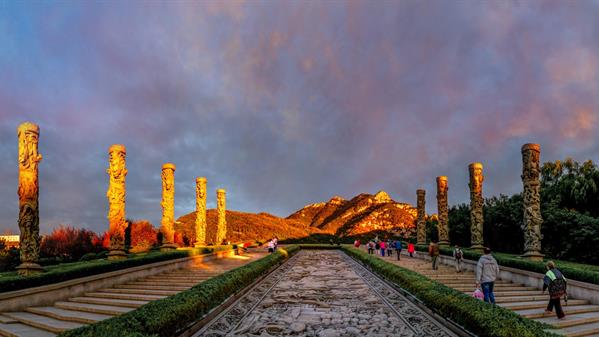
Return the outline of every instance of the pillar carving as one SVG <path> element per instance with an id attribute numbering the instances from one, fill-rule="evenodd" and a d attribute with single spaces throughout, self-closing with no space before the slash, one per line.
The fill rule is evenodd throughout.
<path id="1" fill-rule="evenodd" d="M 469 165 L 469 176 L 470 200 L 471 236 L 471 249 L 482 249 L 484 241 L 483 238 L 483 202 L 482 190 L 484 178 L 483 173 L 483 165 L 480 163 L 473 163 Z"/>
<path id="2" fill-rule="evenodd" d="M 174 199 L 175 193 L 174 174 L 176 167 L 173 163 L 165 163 L 162 168 L 161 178 L 162 182 L 162 199 L 161 204 L 162 210 L 161 231 L 163 240 L 162 243 L 161 250 L 171 250 L 177 247 L 174 242 Z"/>
<path id="3" fill-rule="evenodd" d="M 425 190 L 419 188 L 417 191 L 417 244 L 422 244 L 422 245 L 426 244 L 426 229 L 425 214 L 426 216 L 425 209 Z"/>
<path id="4" fill-rule="evenodd" d="M 541 226 L 543 221 L 541 213 L 540 204 L 540 144 L 524 144 L 521 149 L 522 154 L 523 170 L 521 178 L 523 183 L 523 194 L 524 216 L 522 227 L 524 235 L 524 250 L 525 252 L 523 256 L 535 260 L 542 260 L 543 256 L 541 253 L 541 241 L 542 237 L 541 230 Z"/>
<path id="5" fill-rule="evenodd" d="M 108 258 L 112 260 L 117 259 L 122 259 L 126 258 L 125 247 L 124 242 L 125 230 L 127 226 L 126 219 L 126 189 L 125 180 L 128 172 L 126 168 L 126 149 L 124 145 L 116 144 L 109 147 L 109 167 L 107 170 L 109 177 L 109 186 L 106 194 L 109 204 L 109 209 L 108 213 L 110 244 Z"/>
<path id="6" fill-rule="evenodd" d="M 198 177 L 196 180 L 196 208 L 195 231 L 195 246 L 206 246 L 206 231 L 207 227 L 206 214 L 206 189 L 207 181 L 205 177 Z"/>
<path id="7" fill-rule="evenodd" d="M 437 186 L 437 195 L 438 217 L 438 229 L 439 245 L 449 245 L 448 215 L 448 182 L 446 176 L 440 176 L 436 178 Z"/>
<path id="8" fill-rule="evenodd" d="M 226 212 L 226 191 L 223 189 L 218 189 L 217 192 L 217 230 L 215 243 L 218 245 L 222 243 L 226 238 L 227 233 Z"/>
<path id="9" fill-rule="evenodd" d="M 39 233 L 39 194 L 38 167 L 39 163 L 42 159 L 42 155 L 38 153 L 39 134 L 40 130 L 38 125 L 27 122 L 22 124 L 17 128 L 18 142 L 18 154 L 19 174 L 18 189 L 17 193 L 19 198 L 19 213 L 18 224 L 20 231 L 20 259 L 21 263 L 17 268 L 19 274 L 26 276 L 38 273 L 43 271 L 42 267 L 38 264 L 40 240 Z"/>

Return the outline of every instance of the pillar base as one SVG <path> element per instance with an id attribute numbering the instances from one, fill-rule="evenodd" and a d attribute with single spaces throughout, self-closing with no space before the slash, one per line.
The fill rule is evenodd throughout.
<path id="1" fill-rule="evenodd" d="M 537 251 L 528 251 L 521 255 L 522 258 L 525 258 L 534 261 L 543 261 L 544 255 Z"/>
<path id="2" fill-rule="evenodd" d="M 110 260 L 120 260 L 127 259 L 127 255 L 124 250 L 111 250 L 107 255 L 107 259 Z"/>
<path id="3" fill-rule="evenodd" d="M 437 244 L 439 244 L 439 246 L 448 246 L 450 245 L 449 241 L 441 241 Z"/>
<path id="4" fill-rule="evenodd" d="M 207 246 L 206 243 L 201 243 L 201 242 L 199 243 L 194 243 L 194 248 L 202 248 Z"/>
<path id="5" fill-rule="evenodd" d="M 160 248 L 160 251 L 163 252 L 172 251 L 177 249 L 179 247 L 176 244 L 172 243 L 165 243 L 167 244 L 163 244 Z"/>
<path id="6" fill-rule="evenodd" d="M 31 262 L 23 262 L 22 264 L 17 267 L 16 268 L 19 275 L 24 276 L 29 276 L 37 274 L 44 272 L 44 269 L 39 264 Z"/>

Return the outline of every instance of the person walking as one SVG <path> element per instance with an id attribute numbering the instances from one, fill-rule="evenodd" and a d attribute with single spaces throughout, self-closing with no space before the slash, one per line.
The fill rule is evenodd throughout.
<path id="1" fill-rule="evenodd" d="M 543 293 L 548 289 L 549 294 L 550 298 L 545 313 L 550 314 L 553 312 L 553 308 L 555 307 L 556 313 L 558 319 L 563 319 L 565 315 L 562 309 L 560 300 L 562 296 L 566 296 L 567 280 L 563 275 L 560 270 L 557 269 L 553 261 L 548 261 L 546 265 L 547 272 L 544 277 Z"/>
<path id="2" fill-rule="evenodd" d="M 375 244 L 376 254 L 379 254 L 380 253 L 380 249 L 381 247 L 379 242 L 375 237 Z"/>
<path id="3" fill-rule="evenodd" d="M 482 255 L 478 261 L 476 269 L 476 279 L 477 287 L 481 286 L 484 296 L 484 301 L 490 303 L 495 304 L 495 299 L 493 291 L 494 287 L 494 283 L 499 273 L 499 267 L 497 262 L 491 254 L 491 249 L 485 246 L 484 251 L 484 255 Z"/>
<path id="4" fill-rule="evenodd" d="M 385 257 L 386 242 L 383 239 L 380 243 L 380 253 L 381 257 Z"/>
<path id="5" fill-rule="evenodd" d="M 373 241 L 369 241 L 367 245 L 368 250 L 368 254 L 372 255 L 374 252 L 374 248 L 375 246 Z"/>
<path id="6" fill-rule="evenodd" d="M 361 243 L 359 239 L 356 239 L 354 243 L 354 247 L 357 248 L 359 248 Z"/>
<path id="7" fill-rule="evenodd" d="M 397 261 L 400 261 L 400 257 L 402 249 L 402 244 L 400 240 L 396 240 L 395 243 L 395 248 L 397 256 Z"/>
<path id="8" fill-rule="evenodd" d="M 268 242 L 267 247 L 268 247 L 268 251 L 269 253 L 273 253 L 274 251 L 274 246 L 275 248 L 274 241 L 272 239 Z"/>
<path id="9" fill-rule="evenodd" d="M 410 242 L 409 244 L 408 242 L 408 252 L 410 257 L 414 257 L 415 248 L 414 244 Z"/>
<path id="10" fill-rule="evenodd" d="M 436 241 L 431 241 L 429 245 L 429 254 L 431 258 L 432 264 L 432 269 L 434 270 L 438 270 L 438 259 L 440 252 L 439 247 Z"/>
<path id="11" fill-rule="evenodd" d="M 461 273 L 461 265 L 463 257 L 463 253 L 459 245 L 455 245 L 455 247 L 453 251 L 453 255 L 455 262 L 456 273 Z"/>

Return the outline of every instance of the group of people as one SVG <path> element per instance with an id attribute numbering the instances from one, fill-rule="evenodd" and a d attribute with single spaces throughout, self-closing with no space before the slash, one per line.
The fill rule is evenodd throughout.
<path id="1" fill-rule="evenodd" d="M 556 268 L 556 264 L 552 261 L 546 262 L 546 273 L 543 280 L 543 294 L 547 289 L 550 296 L 549 300 L 545 313 L 550 314 L 555 310 L 558 319 L 563 319 L 565 316 L 561 304 L 561 298 L 564 297 L 567 303 L 567 280 L 560 270 Z M 485 247 L 483 251 L 484 253 L 479 259 L 476 266 L 476 289 L 475 294 L 482 289 L 482 299 L 486 302 L 495 304 L 494 288 L 494 284 L 498 277 L 500 270 L 496 259 L 492 256 L 490 248 Z M 461 268 L 463 257 L 463 252 L 460 247 L 456 245 L 453 251 L 453 256 L 455 263 L 456 272 L 461 272 Z M 435 243 L 431 243 L 429 247 L 429 253 L 432 259 L 433 269 L 438 269 L 439 246 Z"/>
<path id="2" fill-rule="evenodd" d="M 275 252 L 277 248 L 278 242 L 278 238 L 276 237 L 274 237 L 270 240 L 269 240 L 267 244 L 268 252 L 271 253 Z"/>
<path id="3" fill-rule="evenodd" d="M 383 240 L 379 240 L 378 236 L 366 244 L 368 254 L 375 254 L 379 255 L 383 257 L 396 255 L 398 261 L 400 260 L 403 247 L 401 240 L 393 240 L 389 239 Z M 413 243 L 408 243 L 407 250 L 410 257 L 413 257 L 415 251 L 415 247 Z M 358 238 L 354 243 L 354 245 L 357 249 L 361 246 L 361 242 Z"/>

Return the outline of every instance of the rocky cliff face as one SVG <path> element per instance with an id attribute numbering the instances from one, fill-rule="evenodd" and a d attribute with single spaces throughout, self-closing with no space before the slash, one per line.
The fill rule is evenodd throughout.
<path id="1" fill-rule="evenodd" d="M 334 197 L 326 203 L 311 204 L 294 213 L 287 217 L 288 220 L 298 221 L 328 233 L 340 235 L 349 235 L 365 233 L 375 230 L 384 230 L 394 232 L 401 235 L 410 235 L 415 229 L 416 209 L 409 204 L 399 203 L 390 198 L 386 192 L 380 191 L 374 195 L 363 193 L 349 200 L 338 197 Z"/>

